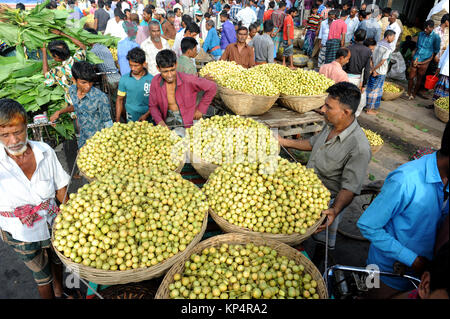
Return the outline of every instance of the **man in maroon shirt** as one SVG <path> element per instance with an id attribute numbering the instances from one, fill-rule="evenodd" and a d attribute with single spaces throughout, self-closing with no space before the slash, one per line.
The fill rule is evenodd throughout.
<path id="1" fill-rule="evenodd" d="M 145 115 L 148 117 L 150 113 L 156 124 L 175 128 L 178 135 L 183 135 L 184 131 L 182 128 L 187 128 L 193 125 L 193 121 L 199 119 L 207 112 L 208 108 L 216 93 L 217 88 L 215 83 L 206 79 L 198 77 L 194 75 L 177 72 L 177 58 L 175 52 L 168 50 L 162 50 L 156 56 L 157 69 L 161 73 L 153 77 L 150 88 L 149 103 L 149 110 Z M 198 104 L 196 102 L 198 93 L 203 91 L 204 94 Z"/>

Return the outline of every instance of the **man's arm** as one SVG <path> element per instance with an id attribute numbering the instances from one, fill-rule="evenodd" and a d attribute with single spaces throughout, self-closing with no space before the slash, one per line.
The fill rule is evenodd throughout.
<path id="1" fill-rule="evenodd" d="M 62 109 L 57 111 L 50 117 L 50 121 L 53 122 L 57 120 L 62 114 L 74 112 L 74 106 L 72 105 L 70 105 Z"/>
<path id="2" fill-rule="evenodd" d="M 312 150 L 312 146 L 309 140 L 310 139 L 297 140 L 299 139 L 289 139 L 283 138 L 279 136 L 278 139 L 281 146 L 288 148 L 292 148 L 303 151 L 310 151 Z"/>
<path id="3" fill-rule="evenodd" d="M 44 41 L 43 46 L 41 51 L 42 51 L 43 69 L 43 71 L 44 77 L 49 70 L 48 61 L 47 53 L 46 44 Z"/>
<path id="4" fill-rule="evenodd" d="M 68 38 L 69 39 L 76 45 L 81 48 L 81 49 L 86 50 L 86 46 L 80 41 L 79 40 L 72 37 L 59 30 L 53 29 L 52 28 L 51 32 L 57 35 L 63 36 Z"/>
<path id="5" fill-rule="evenodd" d="M 206 79 L 202 78 L 197 78 L 197 81 L 194 82 L 199 91 L 203 91 L 205 92 L 197 107 L 197 110 L 204 114 L 207 112 L 208 108 L 217 92 L 217 87 L 215 83 Z"/>
<path id="6" fill-rule="evenodd" d="M 68 196 L 65 196 L 67 191 L 67 186 L 64 187 L 56 191 L 56 197 L 61 204 L 65 204 L 68 200 Z"/>
<path id="7" fill-rule="evenodd" d="M 116 122 L 120 122 L 120 118 L 123 111 L 124 105 L 124 101 L 125 95 L 120 95 L 119 91 L 118 93 L 116 103 L 116 116 L 115 120 Z"/>
<path id="8" fill-rule="evenodd" d="M 224 51 L 220 59 L 221 60 L 228 61 L 229 57 L 229 45 L 231 44 L 229 44 Z"/>
<path id="9" fill-rule="evenodd" d="M 271 42 L 267 45 L 267 51 L 268 63 L 273 63 L 274 61 L 274 45 L 273 41 L 269 41 Z"/>
<path id="10" fill-rule="evenodd" d="M 102 92 L 101 91 L 101 96 L 100 96 L 98 104 L 98 108 L 100 113 L 101 122 L 102 122 L 104 128 L 111 127 L 113 124 L 111 117 L 111 108 L 109 100 L 106 94 Z"/>
<path id="11" fill-rule="evenodd" d="M 146 114 L 142 115 L 147 117 L 151 114 L 152 117 L 156 124 L 163 125 L 165 125 L 161 111 L 157 102 L 157 98 L 156 94 L 157 94 L 156 90 L 157 90 L 156 86 L 158 85 L 155 80 L 156 77 L 152 80 L 151 85 L 149 97 L 149 110 Z"/>

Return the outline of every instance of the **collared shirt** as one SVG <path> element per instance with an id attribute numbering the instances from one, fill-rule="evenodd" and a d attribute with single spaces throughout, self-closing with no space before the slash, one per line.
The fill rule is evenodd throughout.
<path id="1" fill-rule="evenodd" d="M 72 85 L 69 90 L 70 95 L 73 102 L 74 109 L 77 117 L 78 124 L 80 128 L 80 136 L 78 140 L 78 145 L 79 149 L 84 146 L 85 142 L 97 132 L 105 128 L 112 126 L 111 113 L 111 108 L 109 100 L 106 94 L 93 86 L 88 93 L 80 100 L 77 95 L 77 89 L 76 85 Z"/>
<path id="2" fill-rule="evenodd" d="M 272 13 L 275 11 L 272 9 L 268 9 L 268 10 L 264 12 L 263 18 L 263 22 L 264 22 L 271 19 L 272 15 Z"/>
<path id="3" fill-rule="evenodd" d="M 49 199 L 54 200 L 56 191 L 68 185 L 70 177 L 63 169 L 53 149 L 48 145 L 42 142 L 28 141 L 29 144 L 34 154 L 36 165 L 36 169 L 30 181 L 15 161 L 8 156 L 4 148 L 0 146 L 0 211 L 13 212 L 16 208 L 27 205 L 31 205 L 36 206 Z M 9 232 L 15 240 L 27 242 L 35 242 L 49 239 L 50 235 L 47 224 L 53 225 L 53 218 L 46 210 L 42 210 L 37 213 L 43 218 L 41 220 L 35 221 L 32 227 L 25 226 L 17 217 L 8 217 L 0 216 L 0 229 Z"/>
<path id="4" fill-rule="evenodd" d="M 397 21 L 389 25 L 386 29 L 387 30 L 393 30 L 395 33 L 395 39 L 391 44 L 392 51 L 395 51 L 396 47 L 399 37 L 402 32 L 402 30 Z"/>
<path id="5" fill-rule="evenodd" d="M 213 26 L 209 31 L 204 43 L 203 44 L 203 48 L 205 52 L 209 53 L 210 53 L 214 56 L 221 56 L 223 52 L 221 48 L 220 47 L 220 38 L 218 37 L 216 29 Z M 210 50 L 214 50 L 210 52 L 209 52 Z"/>
<path id="6" fill-rule="evenodd" d="M 69 94 L 69 88 L 72 84 L 72 75 L 71 70 L 73 63 L 78 61 L 82 61 L 86 59 L 86 50 L 77 50 L 73 56 L 64 61 L 60 65 L 53 68 L 45 74 L 45 82 L 44 82 L 46 86 L 52 86 L 56 84 L 60 85 L 65 91 L 65 100 L 68 104 L 72 104 L 71 98 Z"/>
<path id="7" fill-rule="evenodd" d="M 385 75 L 387 74 L 389 63 L 389 59 L 393 51 L 391 48 L 384 45 L 380 45 L 380 43 L 378 43 L 373 52 L 372 57 L 373 67 L 377 66 L 382 60 L 386 60 L 376 71 L 378 74 Z"/>
<path id="8" fill-rule="evenodd" d="M 233 5 L 231 8 L 229 13 L 230 19 L 233 23 L 237 23 L 238 22 L 237 18 L 237 14 L 242 10 L 242 6 L 240 5 Z"/>
<path id="9" fill-rule="evenodd" d="M 100 8 L 96 10 L 94 15 L 94 19 L 98 19 L 98 26 L 97 31 L 105 31 L 108 20 L 109 22 L 110 17 L 107 11 L 106 11 L 102 8 Z"/>
<path id="10" fill-rule="evenodd" d="M 449 75 L 449 49 L 447 46 L 447 49 L 446 49 L 441 57 L 439 62 L 440 74 L 444 75 L 448 77 Z"/>
<path id="11" fill-rule="evenodd" d="M 432 32 L 428 35 L 423 31 L 419 33 L 417 44 L 417 50 L 413 58 L 414 60 L 417 59 L 420 63 L 432 57 L 433 54 L 438 54 L 440 50 L 440 43 L 441 39 L 436 33 Z"/>
<path id="12" fill-rule="evenodd" d="M 177 60 L 177 71 L 180 72 L 184 72 L 182 73 L 197 75 L 197 69 L 192 59 L 184 55 L 181 55 Z"/>
<path id="13" fill-rule="evenodd" d="M 323 21 L 322 20 L 321 24 L 318 37 L 321 41 L 322 46 L 326 46 L 326 41 L 327 43 L 329 33 L 329 29 L 330 25 L 328 19 Z"/>
<path id="14" fill-rule="evenodd" d="M 341 64 L 336 61 L 326 64 L 322 65 L 319 70 L 319 74 L 321 74 L 332 80 L 336 83 L 343 82 L 348 82 L 349 79 L 347 74 L 343 69 L 341 65 Z"/>
<path id="15" fill-rule="evenodd" d="M 372 18 L 371 19 L 365 20 L 362 21 L 357 28 L 357 30 L 362 29 L 366 31 L 366 39 L 371 38 L 375 39 L 379 39 L 381 35 L 381 28 L 376 19 Z"/>
<path id="16" fill-rule="evenodd" d="M 356 194 L 360 193 L 364 181 L 367 175 L 367 170 L 371 157 L 371 153 L 370 146 L 365 134 L 355 119 L 343 132 L 328 141 L 326 139 L 332 130 L 332 126 L 328 124 L 324 127 L 320 133 L 310 138 L 309 141 L 313 148 L 307 166 L 309 168 L 314 168 L 314 171 L 329 190 L 334 198 L 341 189 L 346 189 Z"/>
<path id="17" fill-rule="evenodd" d="M 206 79 L 198 77 L 194 75 L 177 72 L 175 95 L 175 99 L 181 114 L 185 128 L 192 126 L 194 117 L 195 110 L 197 109 L 203 114 L 207 113 L 208 108 L 216 93 L 217 88 L 215 83 Z M 156 124 L 166 120 L 167 116 L 168 108 L 167 89 L 164 81 L 160 74 L 156 75 L 151 82 L 149 101 L 149 107 L 152 117 Z M 197 107 L 197 93 L 202 91 L 205 92 Z"/>
<path id="18" fill-rule="evenodd" d="M 252 44 L 254 48 L 255 54 L 255 58 L 256 62 L 260 62 L 273 63 L 274 61 L 274 43 L 271 37 L 266 32 L 262 35 L 256 34 L 253 40 Z"/>
<path id="19" fill-rule="evenodd" d="M 254 10 L 253 10 L 249 7 L 243 8 L 245 9 L 240 10 L 236 16 L 237 21 L 240 22 L 238 21 L 242 22 L 242 25 L 248 28 L 251 24 L 257 21 L 257 16 Z"/>
<path id="20" fill-rule="evenodd" d="M 108 20 L 104 35 L 109 35 L 120 38 L 121 40 L 126 39 L 127 35 L 123 27 L 123 21 L 121 20 L 117 23 L 115 19 L 115 18 Z"/>
<path id="21" fill-rule="evenodd" d="M 445 50 L 448 46 L 449 42 L 449 38 L 448 29 L 447 27 L 444 31 L 440 25 L 433 30 L 433 32 L 440 36 L 441 41 L 440 44 L 440 51 L 438 55 L 438 57 L 441 57 Z"/>
<path id="22" fill-rule="evenodd" d="M 345 21 L 345 22 L 347 25 L 347 30 L 345 40 L 346 43 L 350 43 L 359 24 L 359 20 L 357 16 L 353 17 L 355 18 L 350 18 L 350 16 L 349 15 Z"/>
<path id="23" fill-rule="evenodd" d="M 402 165 L 388 175 L 380 192 L 358 221 L 357 225 L 364 237 L 371 241 L 367 264 L 377 264 L 382 271 L 392 271 L 394 262 L 398 261 L 410 267 L 418 256 L 423 256 L 432 261 L 435 241 L 437 230 L 449 211 L 449 202 L 444 203 L 444 186 L 437 165 L 437 154 L 433 153 Z M 394 289 L 405 290 L 409 288 L 408 281 L 385 277 L 381 277 L 382 281 Z"/>
<path id="24" fill-rule="evenodd" d="M 335 19 L 331 24 L 329 28 L 328 40 L 337 39 L 341 39 L 341 38 L 343 34 L 345 35 L 347 31 L 347 26 L 345 22 L 341 19 Z"/>
<path id="25" fill-rule="evenodd" d="M 160 39 L 162 46 L 161 50 L 155 47 L 155 46 L 151 40 L 150 36 L 141 44 L 141 48 L 145 51 L 146 55 L 146 61 L 148 65 L 148 70 L 150 74 L 154 76 L 160 72 L 157 70 L 156 61 L 156 56 L 159 51 L 166 49 L 170 49 L 168 43 L 165 39 L 161 38 Z"/>
<path id="26" fill-rule="evenodd" d="M 349 46 L 348 48 L 351 52 L 351 56 L 349 61 L 344 67 L 345 71 L 350 74 L 361 75 L 364 68 L 363 85 L 364 87 L 368 80 L 370 74 L 371 68 L 371 63 L 372 52 L 369 48 L 364 45 L 360 43 L 356 43 Z"/>
<path id="27" fill-rule="evenodd" d="M 170 39 L 173 39 L 174 41 L 177 32 L 176 31 L 174 24 L 173 24 L 167 20 L 164 20 L 162 27 L 164 33 L 161 34 L 163 34 Z"/>
<path id="28" fill-rule="evenodd" d="M 255 64 L 254 49 L 246 44 L 240 53 L 238 49 L 237 43 L 232 43 L 226 48 L 222 55 L 221 60 L 230 61 L 234 61 L 245 68 L 249 68 L 254 66 Z"/>
<path id="29" fill-rule="evenodd" d="M 126 57 L 129 51 L 133 49 L 134 48 L 139 47 L 139 44 L 132 40 L 131 41 L 128 37 L 118 42 L 117 51 L 118 62 L 120 69 L 120 74 L 122 75 L 126 74 L 130 72 L 129 62 Z"/>
<path id="30" fill-rule="evenodd" d="M 237 41 L 236 31 L 233 24 L 228 20 L 222 25 L 222 30 L 220 44 L 222 50 L 225 50 L 229 44 L 234 43 Z"/>
<path id="31" fill-rule="evenodd" d="M 118 88 L 117 95 L 122 97 L 126 96 L 126 100 L 125 107 L 126 111 L 130 116 L 130 121 L 138 121 L 140 117 L 144 114 L 148 112 L 148 100 L 150 91 L 150 87 L 153 76 L 148 72 L 138 80 L 130 73 L 128 73 L 122 76 L 119 82 Z"/>

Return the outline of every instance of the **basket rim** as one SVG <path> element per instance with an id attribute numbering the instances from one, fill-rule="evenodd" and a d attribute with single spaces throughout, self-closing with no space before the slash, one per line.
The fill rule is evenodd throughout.
<path id="1" fill-rule="evenodd" d="M 287 257 L 288 254 L 283 254 L 281 250 L 291 252 L 299 261 L 294 258 L 288 258 L 297 262 L 296 264 L 304 263 L 306 272 L 311 275 L 312 279 L 316 281 L 318 285 L 317 293 L 321 299 L 328 299 L 328 292 L 326 284 L 321 274 L 313 262 L 300 252 L 294 248 L 277 240 L 265 238 L 261 236 L 253 234 L 228 233 L 226 234 L 214 236 L 198 243 L 194 248 L 190 250 L 190 254 L 187 254 L 178 260 L 165 275 L 155 295 L 155 299 L 166 299 L 171 298 L 164 293 L 164 291 L 173 281 L 173 275 L 177 272 L 183 272 L 185 268 L 185 263 L 194 253 L 198 253 L 208 247 L 217 247 L 224 243 L 230 244 L 243 245 L 249 242 L 256 242 L 256 244 L 270 247 L 275 250 L 280 254 Z"/>
<path id="2" fill-rule="evenodd" d="M 227 94 L 227 92 L 223 92 L 222 90 L 223 90 L 227 90 L 232 91 L 233 95 L 242 95 L 254 97 L 269 98 L 274 98 L 275 100 L 275 96 L 277 99 L 280 95 L 281 94 L 271 95 L 273 96 L 257 95 L 239 91 L 222 86 L 218 84 L 217 85 L 218 89 L 220 89 L 221 91 L 218 93 L 223 94 Z"/>
<path id="3" fill-rule="evenodd" d="M 326 93 L 318 95 L 303 96 L 301 95 L 289 95 L 282 93 L 280 93 L 280 99 L 298 99 L 315 98 L 320 98 L 328 96 L 328 93 Z"/>

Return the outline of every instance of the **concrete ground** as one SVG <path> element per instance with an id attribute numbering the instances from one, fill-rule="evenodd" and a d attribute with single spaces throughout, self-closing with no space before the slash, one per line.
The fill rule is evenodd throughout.
<path id="1" fill-rule="evenodd" d="M 381 150 L 373 156 L 369 166 L 366 183 L 376 180 L 383 180 L 393 170 L 409 160 L 410 156 L 418 149 L 422 147 L 432 147 L 436 149 L 440 147 L 441 138 L 445 125 L 436 118 L 432 110 L 428 110 L 423 107 L 431 101 L 419 98 L 410 102 L 403 97 L 393 101 L 383 101 L 378 116 L 370 116 L 364 113 L 358 119 L 362 127 L 369 128 L 382 135 L 385 143 Z M 0 299 L 35 299 L 39 297 L 32 275 L 11 249 L 0 240 Z M 333 254 L 334 262 L 345 265 L 364 266 L 367 255 L 369 245 L 367 241 L 353 239 L 338 233 L 335 252 Z M 343 216 L 343 222 L 352 223 L 362 212 L 362 206 L 368 202 L 369 198 L 365 195 L 356 198 L 347 210 L 349 217 Z M 76 155 L 71 151 L 67 160 L 63 147 L 59 146 L 56 150 L 63 167 L 70 173 Z M 304 248 L 311 257 L 314 252 L 314 243 L 310 239 L 304 242 Z M 86 181 L 82 180 L 73 180 L 68 192 L 74 192 Z M 66 150 L 74 149 L 73 145 L 66 145 Z"/>

